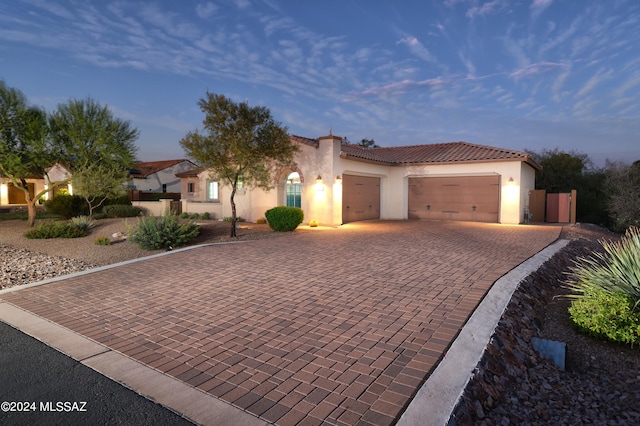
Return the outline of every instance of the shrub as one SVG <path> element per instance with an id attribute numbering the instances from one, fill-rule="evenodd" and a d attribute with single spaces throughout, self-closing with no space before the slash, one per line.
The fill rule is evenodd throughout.
<path id="1" fill-rule="evenodd" d="M 189 213 L 185 212 L 183 212 L 180 214 L 180 218 L 185 219 L 187 219 L 189 217 Z"/>
<path id="2" fill-rule="evenodd" d="M 151 250 L 160 249 L 172 250 L 175 247 L 186 245 L 198 235 L 200 231 L 200 227 L 196 224 L 192 222 L 184 223 L 180 223 L 177 215 L 171 214 L 167 214 L 162 217 L 146 216 L 139 219 L 138 224 L 135 230 L 131 235 L 130 240 L 136 243 L 142 248 Z"/>
<path id="3" fill-rule="evenodd" d="M 633 300 L 627 295 L 620 292 L 612 293 L 597 289 L 587 289 L 579 299 L 573 301 L 569 309 L 570 318 L 576 327 L 584 333 L 595 337 L 631 345 L 640 343 L 640 311 L 634 308 Z"/>
<path id="4" fill-rule="evenodd" d="M 302 222 L 304 218 L 304 214 L 302 209 L 295 207 L 279 206 L 266 211 L 265 213 L 266 219 L 271 229 L 280 232 L 287 232 L 295 230 Z"/>
<path id="5" fill-rule="evenodd" d="M 570 309 L 575 313 L 572 319 L 579 328 L 607 338 L 630 342 L 629 327 L 634 328 L 633 322 L 635 317 L 635 327 L 640 327 L 640 230 L 632 226 L 627 232 L 624 237 L 617 242 L 601 241 L 604 251 L 594 253 L 590 258 L 579 258 L 571 268 L 571 275 L 567 285 L 575 293 L 571 297 L 573 301 Z M 618 320 L 610 316 L 618 316 L 625 319 Z M 621 327 L 617 332 L 615 327 Z"/>
<path id="6" fill-rule="evenodd" d="M 74 226 L 71 222 L 51 221 L 46 222 L 42 222 L 37 226 L 29 230 L 24 236 L 31 239 L 67 238 L 74 238 L 88 236 L 88 230 Z"/>
<path id="7" fill-rule="evenodd" d="M 138 216 L 142 213 L 142 209 L 140 207 L 129 205 L 123 204 L 118 205 L 108 205 L 103 207 L 102 213 L 105 217 L 109 217 L 113 218 L 118 217 L 134 217 Z"/>
<path id="8" fill-rule="evenodd" d="M 67 219 L 74 217 L 88 214 L 88 206 L 84 198 L 78 195 L 58 194 L 53 199 L 45 201 L 45 207 L 51 212 L 59 215 Z"/>
<path id="9" fill-rule="evenodd" d="M 95 220 L 87 216 L 82 215 L 84 216 L 80 216 L 72 218 L 71 217 L 70 223 L 77 228 L 81 229 L 87 232 L 92 228 L 95 226 Z"/>
<path id="10" fill-rule="evenodd" d="M 236 218 L 236 222 L 245 222 L 246 220 L 246 219 L 240 216 L 237 216 Z M 223 221 L 227 222 L 231 222 L 232 221 L 232 217 L 230 216 L 228 216 L 223 218 Z"/>
<path id="11" fill-rule="evenodd" d="M 104 237 L 100 237 L 95 240 L 94 243 L 96 245 L 106 246 L 111 244 L 111 242 L 109 238 L 102 236 Z"/>
<path id="12" fill-rule="evenodd" d="M 316 220 L 312 220 L 309 222 L 309 226 L 312 227 L 318 227 L 318 221 Z"/>
<path id="13" fill-rule="evenodd" d="M 257 224 L 265 224 L 266 222 L 267 221 L 263 218 L 258 218 L 256 221 Z"/>
<path id="14" fill-rule="evenodd" d="M 211 216 L 209 212 L 205 212 L 204 214 L 203 212 L 202 219 L 205 220 L 210 220 L 211 218 Z"/>
<path id="15" fill-rule="evenodd" d="M 200 219 L 200 214 L 196 213 L 194 213 L 189 216 L 189 219 L 193 220 L 197 220 Z"/>

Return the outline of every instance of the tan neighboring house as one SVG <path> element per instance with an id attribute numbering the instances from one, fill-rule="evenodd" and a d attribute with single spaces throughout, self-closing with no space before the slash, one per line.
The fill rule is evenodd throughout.
<path id="1" fill-rule="evenodd" d="M 58 163 L 48 169 L 45 177 L 37 176 L 29 177 L 26 180 L 30 195 L 32 197 L 44 190 L 53 186 L 52 183 L 64 181 L 70 177 L 70 173 L 67 168 Z M 21 189 L 14 186 L 10 179 L 3 177 L 0 181 L 0 206 L 11 206 L 26 205 L 24 193 Z M 62 190 L 66 190 L 72 193 L 72 189 L 70 184 L 65 184 L 53 187 L 42 199 L 45 200 L 49 199 Z"/>
<path id="2" fill-rule="evenodd" d="M 173 160 L 168 160 L 144 162 L 136 162 L 130 172 L 130 178 L 126 185 L 128 189 L 159 193 L 171 192 L 176 193 L 180 193 L 180 179 L 175 176 L 179 173 L 193 169 L 196 165 L 190 161 L 185 159 L 175 159 Z"/>
<path id="3" fill-rule="evenodd" d="M 472 221 L 509 224 L 523 223 L 530 191 L 535 189 L 535 171 L 542 167 L 525 152 L 461 142 L 380 148 L 368 148 L 346 143 L 339 137 L 331 135 L 314 139 L 290 135 L 292 141 L 301 147 L 295 158 L 295 164 L 278 172 L 271 191 L 240 189 L 236 195 L 237 214 L 251 222 L 264 217 L 264 212 L 272 207 L 286 205 L 299 207 L 304 210 L 305 223 L 315 219 L 322 225 L 333 226 L 356 221 L 379 219 L 412 219 Z M 176 174 L 181 181 L 182 211 L 190 213 L 208 212 L 217 218 L 231 216 L 229 188 L 210 178 L 207 170 L 194 169 Z"/>

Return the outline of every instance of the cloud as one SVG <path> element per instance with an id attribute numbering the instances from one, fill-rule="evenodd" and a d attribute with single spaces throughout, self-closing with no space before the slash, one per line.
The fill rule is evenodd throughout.
<path id="1" fill-rule="evenodd" d="M 517 79 L 530 77 L 542 73 L 552 71 L 559 69 L 566 69 L 570 67 L 566 64 L 561 63 L 547 62 L 544 61 L 533 64 L 527 66 L 519 69 L 509 74 L 509 78 L 510 77 Z"/>
<path id="2" fill-rule="evenodd" d="M 576 98 L 583 97 L 589 93 L 597 86 L 612 76 L 614 71 L 613 69 L 609 69 L 608 71 L 604 72 L 602 70 L 588 80 L 584 86 L 578 91 L 575 96 Z"/>
<path id="3" fill-rule="evenodd" d="M 534 17 L 538 16 L 547 8 L 553 3 L 553 0 L 533 0 L 532 4 L 531 4 L 530 8 Z"/>
<path id="4" fill-rule="evenodd" d="M 356 97 L 367 96 L 386 97 L 405 93 L 416 89 L 425 88 L 430 89 L 445 86 L 451 84 L 451 81 L 440 77 L 436 78 L 417 81 L 407 79 L 399 82 L 396 82 L 380 86 L 376 86 L 357 93 L 352 92 L 351 95 Z"/>
<path id="5" fill-rule="evenodd" d="M 209 2 L 202 4 L 198 4 L 196 7 L 196 12 L 199 17 L 204 19 L 209 17 L 216 13 L 218 9 L 218 6 L 210 2 Z"/>
<path id="6" fill-rule="evenodd" d="M 494 14 L 507 7 L 507 3 L 503 0 L 493 0 L 483 4 L 480 6 L 475 6 L 467 10 L 466 15 L 468 18 L 472 19 L 478 16 L 483 16 L 491 14 Z"/>
<path id="7" fill-rule="evenodd" d="M 406 37 L 399 40 L 396 44 L 402 44 L 407 45 L 413 54 L 422 59 L 428 62 L 436 62 L 435 58 L 431 54 L 427 48 L 415 37 Z"/>

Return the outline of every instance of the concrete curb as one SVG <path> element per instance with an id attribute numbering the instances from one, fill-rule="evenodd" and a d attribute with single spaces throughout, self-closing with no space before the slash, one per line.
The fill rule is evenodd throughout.
<path id="1" fill-rule="evenodd" d="M 448 424 L 452 413 L 484 351 L 500 319 L 519 284 L 529 275 L 537 270 L 540 266 L 568 244 L 568 240 L 558 240 L 524 262 L 496 281 L 456 338 L 444 357 L 413 399 L 397 423 L 398 426 L 442 426 Z"/>

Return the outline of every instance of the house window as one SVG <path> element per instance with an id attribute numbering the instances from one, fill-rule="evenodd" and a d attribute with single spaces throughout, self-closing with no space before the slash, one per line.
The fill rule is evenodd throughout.
<path id="1" fill-rule="evenodd" d="M 162 184 L 162 192 L 165 193 L 167 192 L 167 184 Z"/>
<path id="2" fill-rule="evenodd" d="M 296 207 L 301 208 L 301 182 L 299 174 L 297 172 L 293 172 L 287 177 L 286 188 L 286 205 L 292 207 Z"/>
<path id="3" fill-rule="evenodd" d="M 208 181 L 207 184 L 207 199 L 210 201 L 219 201 L 219 186 L 217 181 Z"/>
<path id="4" fill-rule="evenodd" d="M 192 182 L 188 182 L 188 191 L 189 193 L 193 193 L 194 191 L 194 183 Z"/>

